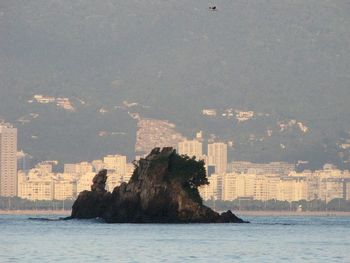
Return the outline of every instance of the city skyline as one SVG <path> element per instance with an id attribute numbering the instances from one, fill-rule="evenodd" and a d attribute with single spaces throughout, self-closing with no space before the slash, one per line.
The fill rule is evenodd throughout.
<path id="1" fill-rule="evenodd" d="M 198 132 L 195 139 L 180 141 L 176 147 L 179 153 L 193 157 L 199 160 L 204 160 L 208 174 L 209 185 L 200 188 L 201 197 L 205 200 L 217 200 L 230 201 L 242 198 L 265 201 L 269 200 L 290 201 L 310 200 L 319 199 L 327 202 L 337 198 L 350 199 L 350 174 L 348 170 L 343 171 L 330 164 L 325 164 L 322 170 L 306 171 L 296 172 L 296 165 L 284 162 L 260 163 L 253 163 L 245 161 L 227 161 L 227 145 L 221 142 L 203 141 L 203 133 Z M 102 169 L 107 169 L 109 173 L 106 188 L 109 192 L 120 184 L 129 180 L 134 169 L 134 165 L 127 161 L 127 156 L 118 153 L 105 155 L 101 160 L 83 161 L 79 163 L 65 163 L 62 172 L 53 172 L 53 166 L 57 165 L 56 161 L 43 161 L 27 171 L 19 170 L 15 177 L 18 182 L 18 196 L 30 200 L 73 200 L 81 191 L 90 190 L 91 182 L 96 173 Z M 207 151 L 203 153 L 203 143 L 207 144 Z M 6 124 L 6 128 L 11 128 L 13 133 L 13 125 Z M 161 147 L 162 143 L 154 145 Z M 23 153 L 18 156 L 23 157 Z"/>

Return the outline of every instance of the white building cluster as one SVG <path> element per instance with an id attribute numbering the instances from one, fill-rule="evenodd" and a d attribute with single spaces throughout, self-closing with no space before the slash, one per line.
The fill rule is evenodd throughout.
<path id="1" fill-rule="evenodd" d="M 197 160 L 204 160 L 208 169 L 209 166 L 213 168 L 215 172 L 220 174 L 226 172 L 227 168 L 227 144 L 221 142 L 209 143 L 208 148 L 207 155 L 203 154 L 203 149 L 202 136 L 200 132 L 195 140 L 185 140 L 178 143 L 178 153 L 182 155 L 186 155 L 190 157 L 196 157 Z"/>
<path id="2" fill-rule="evenodd" d="M 281 162 L 281 169 L 277 169 L 277 163 L 272 163 L 272 168 L 266 170 L 268 164 L 261 164 L 263 169 L 257 169 L 258 164 L 252 164 L 252 169 L 245 170 L 241 172 L 236 171 L 220 174 L 213 174 L 209 179 L 210 184 L 205 186 L 201 187 L 200 192 L 203 199 L 207 200 L 211 199 L 228 201 L 238 199 L 246 199 L 266 201 L 268 200 L 293 201 L 306 200 L 308 201 L 317 199 L 328 202 L 337 198 L 343 198 L 350 201 L 350 175 L 349 171 L 342 171 L 326 164 L 322 170 L 313 171 L 305 171 L 298 173 L 294 171 L 290 171 L 286 174 L 289 169 L 288 164 Z M 282 167 L 287 169 L 283 171 Z"/>
<path id="3" fill-rule="evenodd" d="M 325 165 L 322 170 L 295 172 L 295 165 L 282 162 L 275 162 L 262 164 L 238 161 L 227 163 L 227 144 L 223 142 L 215 142 L 211 141 L 207 143 L 207 153 L 203 152 L 203 135 L 200 131 L 193 140 L 181 139 L 177 146 L 179 154 L 187 155 L 191 157 L 195 156 L 197 160 L 205 160 L 206 167 L 210 184 L 200 187 L 200 193 L 204 200 L 214 199 L 219 200 L 232 200 L 244 198 L 263 201 L 272 200 L 290 201 L 309 200 L 320 200 L 328 202 L 339 197 L 350 201 L 350 172 L 346 170 L 340 170 L 329 164 Z M 0 122 L 0 196 L 17 196 L 31 200 L 59 200 L 74 199 L 81 191 L 90 190 L 93 178 L 97 172 L 103 169 L 108 169 L 108 176 L 106 190 L 111 191 L 123 182 L 128 182 L 134 170 L 134 165 L 127 162 L 126 156 L 120 155 L 107 155 L 103 159 L 90 162 L 83 162 L 64 165 L 64 171 L 60 173 L 53 172 L 52 166 L 56 163 L 52 161 L 43 162 L 28 171 L 21 170 L 17 172 L 17 129 L 8 123 Z M 23 157 L 23 153 L 18 155 Z"/>
<path id="4" fill-rule="evenodd" d="M 51 96 L 47 96 L 40 94 L 36 94 L 38 95 L 34 95 L 33 98 L 37 103 L 44 104 L 55 103 L 56 101 L 56 106 L 57 106 L 66 110 L 71 111 L 75 111 L 75 109 L 72 104 L 72 103 L 69 98 L 64 97 L 60 97 L 56 98 Z M 29 100 L 30 103 L 34 102 L 32 101 L 34 100 Z"/>
<path id="5" fill-rule="evenodd" d="M 193 140 L 184 140 L 178 144 L 178 153 L 204 160 L 207 168 L 209 184 L 200 188 L 200 193 L 203 199 L 227 200 L 244 199 L 265 201 L 270 200 L 293 201 L 318 199 L 328 202 L 336 198 L 343 198 L 350 201 L 350 174 L 348 170 L 342 171 L 329 164 L 325 165 L 322 170 L 310 171 L 307 170 L 299 173 L 295 172 L 295 165 L 284 162 L 274 162 L 261 164 L 248 162 L 238 161 L 227 163 L 227 144 L 223 142 L 208 143 L 207 154 L 203 153 L 203 142 L 202 135 Z"/>
<path id="6" fill-rule="evenodd" d="M 34 168 L 27 172 L 23 171 L 18 171 L 18 195 L 19 197 L 31 200 L 61 200 L 74 199 L 81 191 L 90 190 L 93 178 L 98 171 L 102 169 L 108 169 L 107 190 L 111 191 L 123 182 L 127 182 L 130 178 L 134 168 L 132 164 L 127 162 L 126 156 L 120 155 L 109 155 L 100 160 L 95 160 L 91 162 L 84 162 L 72 164 L 64 164 L 64 173 L 56 173 L 52 171 L 52 164 L 44 162 L 39 164 Z"/>

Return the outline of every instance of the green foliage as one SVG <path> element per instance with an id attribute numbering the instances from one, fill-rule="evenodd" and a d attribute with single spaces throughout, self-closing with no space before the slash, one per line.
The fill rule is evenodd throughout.
<path id="1" fill-rule="evenodd" d="M 180 181 L 184 189 L 188 194 L 191 199 L 198 203 L 202 204 L 202 199 L 199 194 L 198 187 L 202 185 L 209 184 L 208 180 L 206 176 L 205 164 L 203 160 L 196 160 L 194 156 L 191 158 L 185 155 L 179 155 L 175 153 L 172 155 L 171 160 L 169 166 L 170 175 L 172 179 L 175 179 Z"/>
<path id="2" fill-rule="evenodd" d="M 170 161 L 169 170 L 171 174 L 172 178 L 175 178 L 181 181 L 184 185 L 188 185 L 191 188 L 196 188 L 202 185 L 208 184 L 208 180 L 206 176 L 205 164 L 203 160 L 196 160 L 194 156 L 191 158 L 185 155 L 173 154 Z"/>

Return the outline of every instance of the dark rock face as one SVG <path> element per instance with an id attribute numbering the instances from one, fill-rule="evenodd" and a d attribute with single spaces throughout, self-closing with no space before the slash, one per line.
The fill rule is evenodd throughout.
<path id="1" fill-rule="evenodd" d="M 111 193 L 107 192 L 105 189 L 107 178 L 107 170 L 101 170 L 93 179 L 93 183 L 91 186 L 91 191 L 84 191 L 79 194 L 78 198 L 73 205 L 72 209 L 72 213 L 71 217 L 76 218 L 88 219 L 91 218 L 101 217 L 101 216 L 110 204 L 111 200 Z"/>
<path id="2" fill-rule="evenodd" d="M 188 175 L 197 171 L 189 169 L 192 165 L 196 170 L 198 166 L 198 162 L 192 159 L 186 163 L 191 165 L 181 166 L 184 157 L 180 156 L 171 148 L 155 148 L 147 157 L 139 161 L 129 182 L 116 187 L 111 194 L 105 190 L 105 185 L 107 178 L 107 170 L 102 170 L 94 177 L 91 191 L 82 191 L 73 205 L 71 217 L 85 219 L 99 217 L 110 223 L 244 223 L 244 221 L 236 216 L 230 211 L 220 214 L 203 205 L 196 186 L 194 185 L 195 178 Z M 182 178 L 192 178 L 187 181 Z"/>
<path id="3" fill-rule="evenodd" d="M 94 176 L 93 181 L 93 183 L 91 187 L 91 191 L 95 192 L 102 193 L 106 192 L 105 188 L 107 179 L 107 170 L 103 169 L 98 174 Z"/>

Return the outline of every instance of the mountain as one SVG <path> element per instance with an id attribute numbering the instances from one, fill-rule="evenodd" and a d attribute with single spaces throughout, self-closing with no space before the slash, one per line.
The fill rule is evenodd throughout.
<path id="1" fill-rule="evenodd" d="M 50 0 L 46 1 L 9 1 L 0 3 L 0 117 L 15 124 L 19 129 L 19 146 L 39 160 L 52 159 L 68 162 L 97 158 L 109 153 L 121 152 L 133 157 L 137 123 L 130 113 L 138 113 L 144 117 L 170 120 L 184 136 L 190 137 L 199 129 L 222 140 L 235 142 L 231 150 L 232 158 L 239 160 L 265 161 L 280 160 L 294 162 L 301 160 L 309 161 L 312 167 L 318 167 L 328 161 L 347 168 L 349 159 L 350 106 L 348 102 L 350 98 L 350 18 L 348 1 L 297 0 L 293 1 L 264 0 L 258 1 L 214 1 L 218 11 L 209 10 L 207 2 L 189 0 L 165 1 L 160 0 L 142 1 L 86 1 Z M 229 108 L 240 111 L 249 111 L 264 114 L 243 122 L 222 115 Z M 69 98 L 74 110 L 68 110 L 58 106 L 57 98 Z M 33 97 L 40 94 L 56 98 L 53 103 L 39 103 Z M 300 122 L 309 129 L 303 133 L 296 123 L 281 131 L 280 123 Z M 215 108 L 221 114 L 211 118 L 202 114 L 203 109 Z"/>

